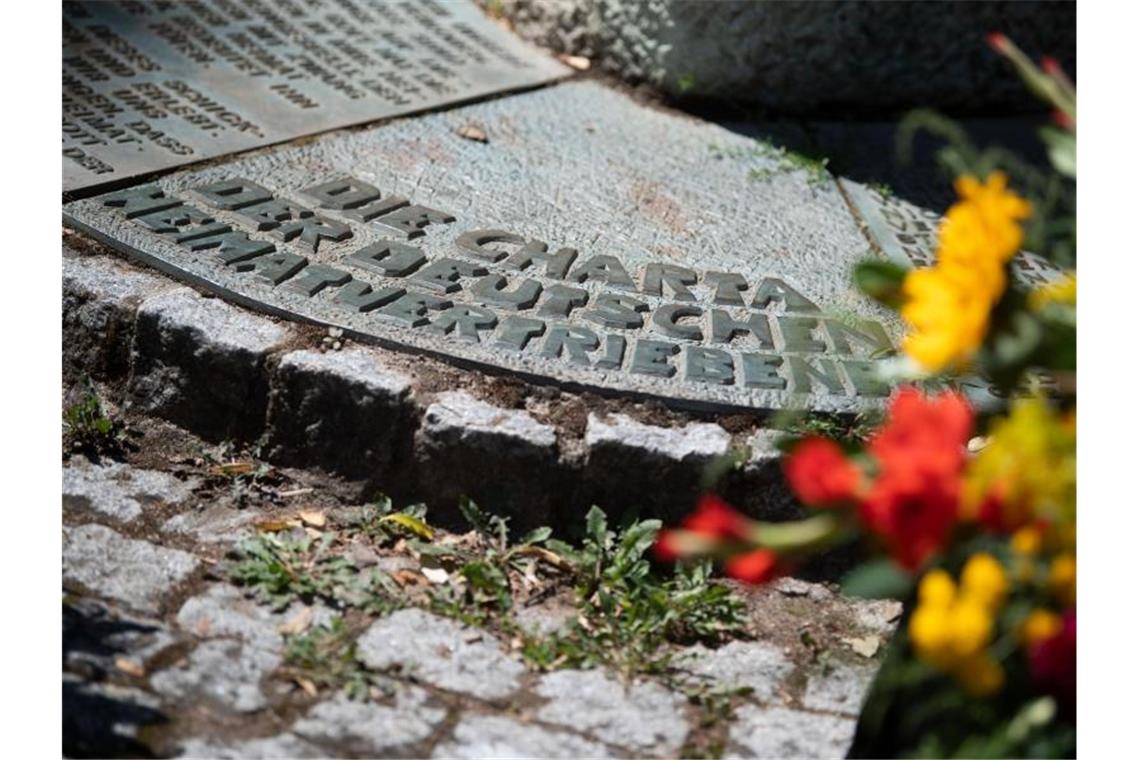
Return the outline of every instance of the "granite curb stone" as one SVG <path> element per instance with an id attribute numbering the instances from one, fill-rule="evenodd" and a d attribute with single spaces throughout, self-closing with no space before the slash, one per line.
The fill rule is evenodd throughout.
<path id="1" fill-rule="evenodd" d="M 153 414 L 180 425 L 210 440 L 233 438 L 251 440 L 261 434 L 265 421 L 268 390 L 266 363 L 269 354 L 287 340 L 291 331 L 275 322 L 251 314 L 218 299 L 204 297 L 185 287 L 147 298 L 139 309 L 128 392 L 132 406 L 145 413 Z"/>
<path id="2" fill-rule="evenodd" d="M 359 347 L 324 353 L 311 350 L 292 351 L 282 357 L 275 371 L 268 407 L 268 448 L 270 460 L 289 465 L 315 465 L 344 476 L 376 479 L 391 474 L 394 463 L 410 452 L 416 409 L 411 393 L 411 380 L 403 374 L 385 367 L 374 351 Z"/>
<path id="3" fill-rule="evenodd" d="M 136 315 L 139 304 L 149 296 L 177 287 L 172 281 L 132 268 L 106 256 L 80 256 L 64 245 L 62 263 L 62 315 L 64 376 L 78 378 L 85 376 L 100 380 L 115 379 L 127 375 L 130 362 L 130 348 L 134 335 Z"/>
<path id="4" fill-rule="evenodd" d="M 708 464 L 729 452 L 731 437 L 722 427 L 713 423 L 694 422 L 680 427 L 663 427 L 639 422 L 623 414 L 611 414 L 606 418 L 590 413 L 585 434 L 586 452 L 582 475 L 583 495 L 577 501 L 597 505 L 614 514 L 620 514 L 631 506 L 640 507 L 642 514 L 674 519 L 689 511 L 697 500 L 704 471 Z"/>
<path id="5" fill-rule="evenodd" d="M 524 410 L 503 409 L 477 399 L 465 391 L 449 391 L 438 395 L 426 411 L 415 441 L 418 483 L 432 506 L 447 514 L 464 495 L 477 503 L 509 515 L 514 521 L 511 527 L 521 530 L 550 523 L 551 505 L 563 492 L 565 473 L 560 469 L 555 428 L 538 422 Z"/>

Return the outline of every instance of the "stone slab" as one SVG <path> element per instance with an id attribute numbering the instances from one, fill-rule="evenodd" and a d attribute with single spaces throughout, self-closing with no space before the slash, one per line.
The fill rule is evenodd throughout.
<path id="1" fill-rule="evenodd" d="M 208 0 L 197 4 L 116 2 L 72 3 L 63 8 L 63 131 L 64 191 L 71 191 L 122 181 L 138 175 L 335 128 L 449 104 L 492 93 L 539 84 L 565 74 L 566 69 L 488 20 L 473 3 L 435 2 L 343 3 L 330 2 L 270 3 L 259 0 Z"/>
<path id="2" fill-rule="evenodd" d="M 887 390 L 868 378 L 875 361 L 901 334 L 896 318 L 852 289 L 848 270 L 869 248 L 834 181 L 791 166 L 754 141 L 718 126 L 646 107 L 596 83 L 578 82 L 268 151 L 164 177 L 151 185 L 65 204 L 66 222 L 128 254 L 252 309 L 342 328 L 351 337 L 581 390 L 659 399 L 681 407 L 850 411 L 879 407 Z M 486 134 L 486 143 L 458 134 L 472 124 Z"/>

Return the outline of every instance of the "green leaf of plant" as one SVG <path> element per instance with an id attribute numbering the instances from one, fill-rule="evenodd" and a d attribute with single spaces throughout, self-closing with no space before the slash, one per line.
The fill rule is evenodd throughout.
<path id="1" fill-rule="evenodd" d="M 867 259 L 857 263 L 853 270 L 853 278 L 857 287 L 871 297 L 883 304 L 896 309 L 902 304 L 903 298 L 901 289 L 908 270 L 895 263 L 878 259 Z"/>
<path id="2" fill-rule="evenodd" d="M 1039 132 L 1039 136 L 1045 144 L 1050 161 L 1055 169 L 1064 176 L 1071 178 L 1076 178 L 1076 151 L 1077 147 L 1075 134 L 1070 132 L 1052 127 L 1043 127 Z"/>
<path id="3" fill-rule="evenodd" d="M 518 543 L 522 545 L 529 545 L 544 542 L 552 535 L 552 528 L 544 526 L 533 530 L 524 535 Z"/>
<path id="4" fill-rule="evenodd" d="M 588 512 L 586 518 L 586 526 L 587 534 L 595 543 L 600 548 L 604 548 L 606 542 L 607 524 L 606 513 L 594 504 Z"/>
<path id="5" fill-rule="evenodd" d="M 912 577 L 891 560 L 883 559 L 867 562 L 857 567 L 846 575 L 841 582 L 842 593 L 848 596 L 868 598 L 891 598 L 902 599 L 909 594 L 913 581 Z"/>

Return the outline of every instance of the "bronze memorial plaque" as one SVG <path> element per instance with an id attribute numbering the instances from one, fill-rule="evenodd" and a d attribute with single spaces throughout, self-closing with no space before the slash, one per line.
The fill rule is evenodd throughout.
<path id="1" fill-rule="evenodd" d="M 567 69 L 488 20 L 474 3 L 430 0 L 200 0 L 140 2 L 65 2 L 63 16 L 63 192 L 89 190 L 165 169 L 331 129 L 460 102 L 493 93 L 540 84 L 562 76 Z"/>

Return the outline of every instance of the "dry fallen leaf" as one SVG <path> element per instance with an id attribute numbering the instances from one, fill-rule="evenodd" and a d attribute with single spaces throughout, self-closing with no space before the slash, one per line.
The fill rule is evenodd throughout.
<path id="1" fill-rule="evenodd" d="M 233 462 L 225 463 L 210 469 L 210 475 L 221 476 L 234 477 L 251 473 L 255 470 L 254 462 L 243 461 L 239 462 Z"/>
<path id="2" fill-rule="evenodd" d="M 516 553 L 523 555 L 536 557 L 544 562 L 561 570 L 573 570 L 573 565 L 554 552 L 542 547 L 532 546 L 525 546 L 517 549 Z"/>
<path id="3" fill-rule="evenodd" d="M 269 518 L 260 520 L 254 522 L 255 528 L 261 532 L 278 532 L 301 526 L 301 522 L 296 519 Z"/>
<path id="4" fill-rule="evenodd" d="M 278 631 L 284 635 L 297 635 L 307 630 L 313 619 L 313 608 L 306 606 L 278 627 Z"/>
<path id="5" fill-rule="evenodd" d="M 319 694 L 317 688 L 311 680 L 303 677 L 296 677 L 294 680 L 307 695 L 311 697 L 315 697 Z"/>
<path id="6" fill-rule="evenodd" d="M 578 56 L 562 54 L 558 56 L 560 61 L 578 71 L 585 71 L 591 68 L 591 62 L 589 58 L 582 56 Z"/>
<path id="7" fill-rule="evenodd" d="M 117 657 L 114 662 L 115 667 L 122 672 L 134 677 L 144 677 L 146 674 L 145 668 L 139 662 L 123 657 Z"/>
<path id="8" fill-rule="evenodd" d="M 399 569 L 390 573 L 391 577 L 401 586 L 412 586 L 419 585 L 424 581 L 424 577 L 415 571 L 408 569 Z"/>
<path id="9" fill-rule="evenodd" d="M 488 143 L 488 138 L 484 130 L 472 124 L 468 124 L 456 130 L 456 133 L 462 138 L 482 143 Z"/>
<path id="10" fill-rule="evenodd" d="M 449 574 L 445 569 L 438 567 L 423 567 L 421 571 L 424 577 L 434 584 L 442 584 L 447 582 L 449 578 Z"/>
<path id="11" fill-rule="evenodd" d="M 311 538 L 315 539 L 319 539 L 322 535 L 320 531 L 315 529 L 311 527 L 305 527 L 304 529 L 307 535 Z"/>
<path id="12" fill-rule="evenodd" d="M 303 523 L 311 527 L 320 528 L 326 526 L 327 519 L 324 513 L 316 511 L 309 511 L 303 510 L 298 512 L 298 516 Z"/>
<path id="13" fill-rule="evenodd" d="M 869 635 L 864 637 L 842 639 L 843 643 L 847 644 L 850 648 L 858 654 L 864 657 L 869 658 L 874 656 L 878 650 L 881 643 L 880 637 L 873 635 Z"/>

